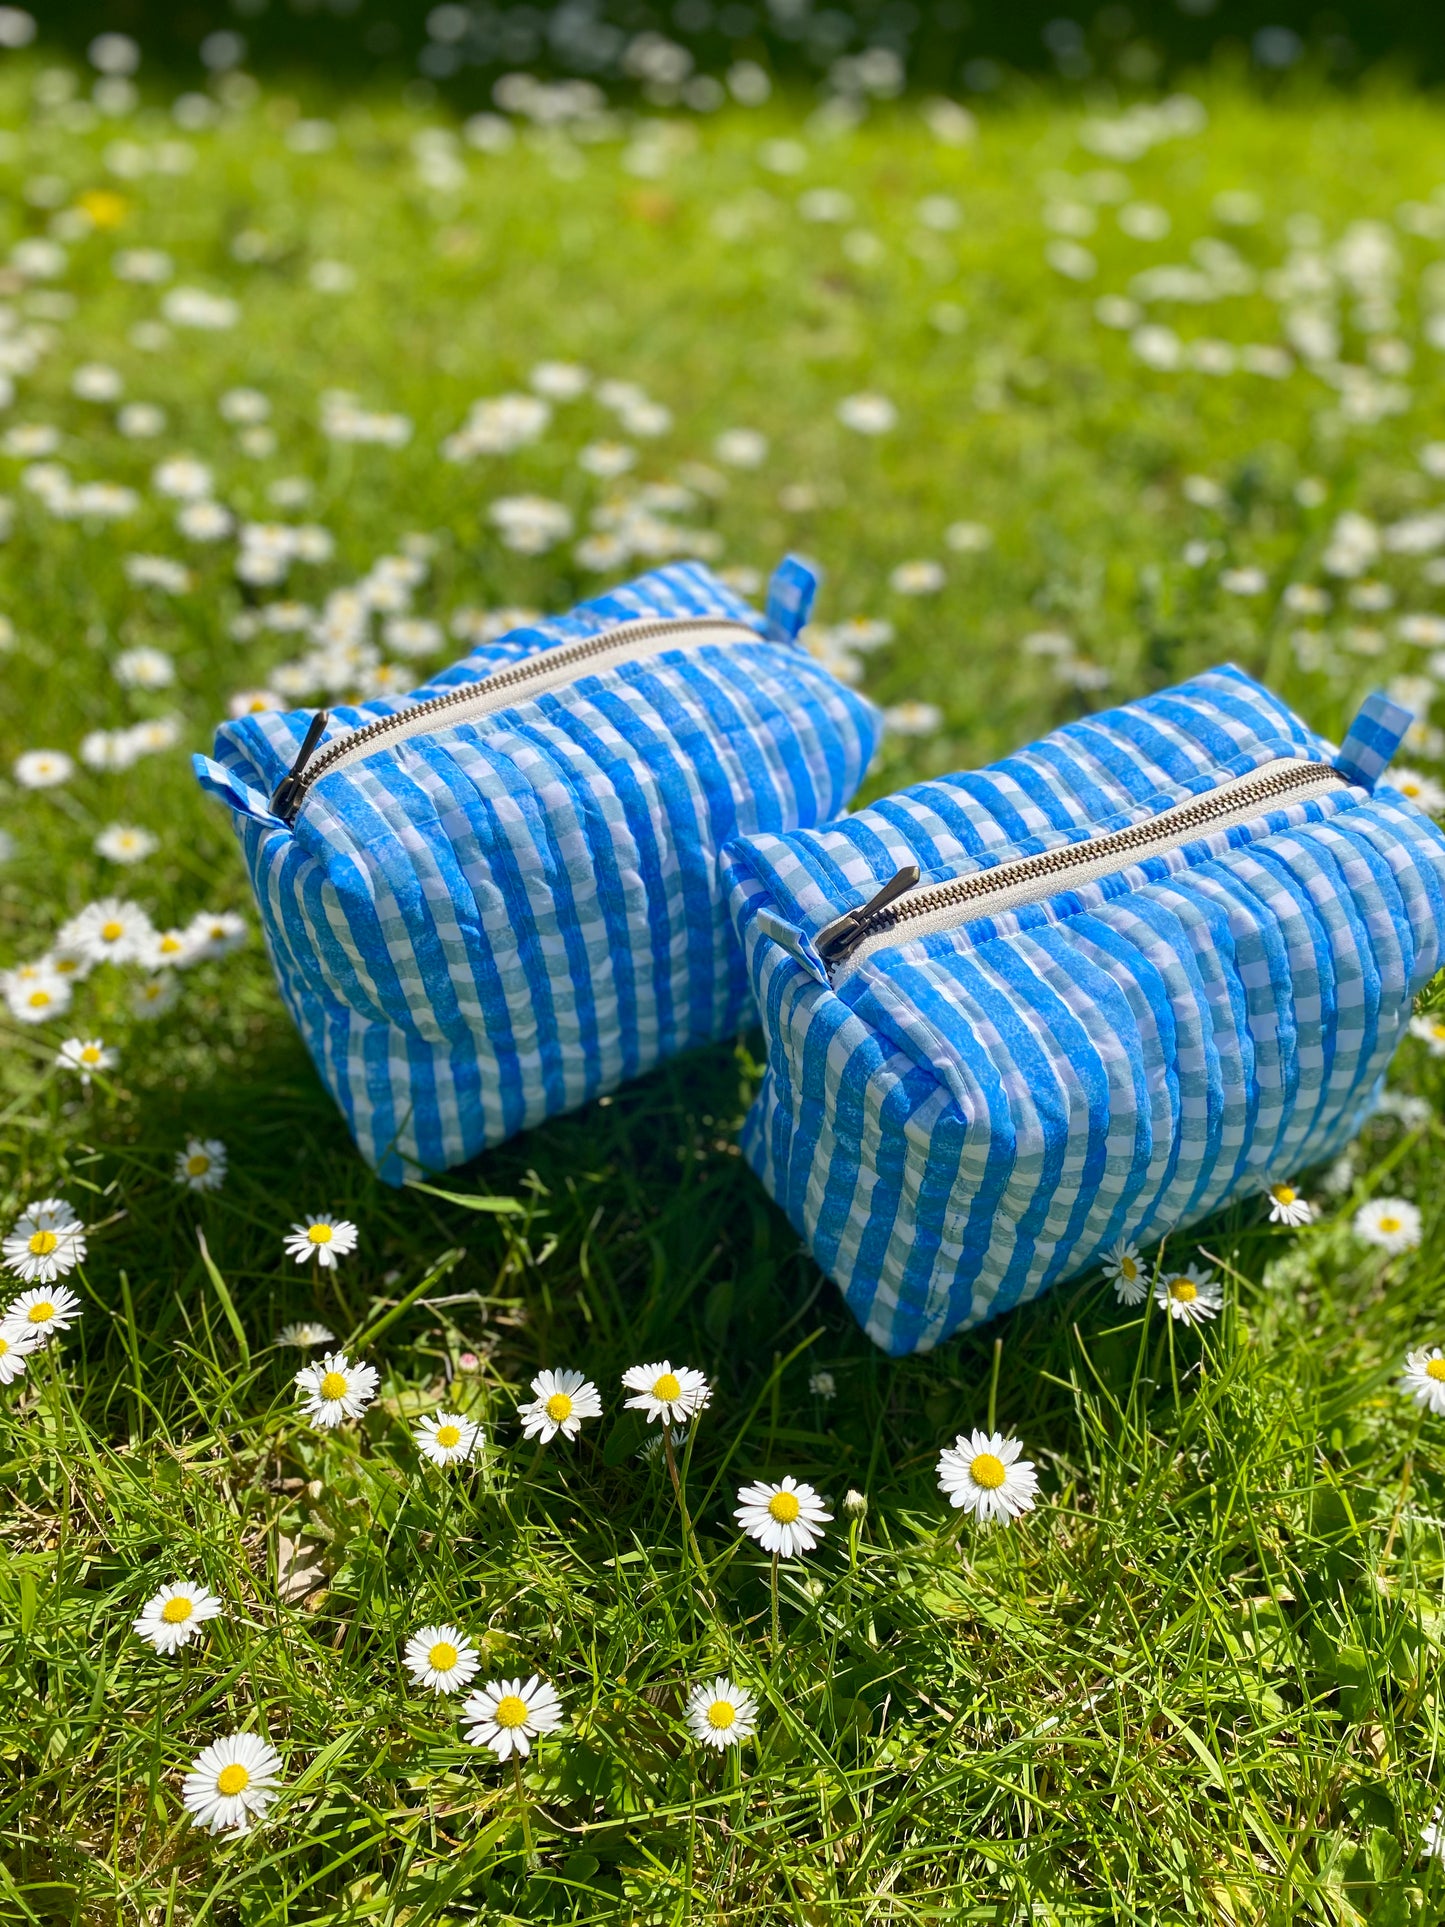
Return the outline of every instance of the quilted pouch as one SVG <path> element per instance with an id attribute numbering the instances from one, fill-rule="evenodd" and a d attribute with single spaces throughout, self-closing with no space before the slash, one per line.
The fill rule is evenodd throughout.
<path id="1" fill-rule="evenodd" d="M 1339 1152 L 1369 1113 L 1418 989 L 1438 967 L 1445 902 L 1445 835 L 1380 777 L 1411 717 L 1382 695 L 1370 697 L 1338 751 L 1247 675 L 1227 666 L 1167 692 L 1071 724 L 991 767 L 922 783 L 824 828 L 740 838 L 724 859 L 766 1038 L 766 1075 L 745 1129 L 745 1154 L 874 1341 L 893 1354 L 918 1351 L 1097 1266 L 1121 1240 L 1151 1241 Z"/>
<path id="2" fill-rule="evenodd" d="M 832 678 L 796 641 L 816 588 L 811 570 L 791 557 L 777 571 L 762 616 L 698 563 L 670 564 L 552 619 L 480 647 L 414 695 L 319 712 L 254 714 L 219 729 L 213 758 L 194 759 L 200 783 L 232 807 L 283 997 L 368 1162 L 390 1183 L 453 1166 L 538 1120 L 577 1106 L 677 1052 L 736 1030 L 748 1012 L 747 976 L 720 885 L 719 851 L 730 837 L 822 823 L 846 807 L 875 750 L 880 720 L 870 703 Z"/>

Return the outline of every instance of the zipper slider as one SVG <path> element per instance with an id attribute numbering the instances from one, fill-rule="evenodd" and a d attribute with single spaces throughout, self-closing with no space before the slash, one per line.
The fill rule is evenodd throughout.
<path id="1" fill-rule="evenodd" d="M 865 904 L 828 924 L 814 937 L 814 947 L 819 957 L 829 969 L 846 958 L 862 939 L 870 920 L 919 883 L 921 873 L 917 864 L 910 863 L 903 867 Z"/>
<path id="2" fill-rule="evenodd" d="M 276 788 L 270 802 L 271 811 L 286 824 L 292 823 L 299 810 L 302 792 L 302 774 L 317 746 L 329 719 L 329 711 L 322 709 L 314 713 L 291 769 Z"/>

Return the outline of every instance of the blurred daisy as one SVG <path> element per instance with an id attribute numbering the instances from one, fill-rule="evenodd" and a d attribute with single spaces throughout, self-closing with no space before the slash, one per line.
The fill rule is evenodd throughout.
<path id="1" fill-rule="evenodd" d="M 856 432 L 869 435 L 885 434 L 897 424 L 898 412 L 891 400 L 878 394 L 861 393 L 846 397 L 837 405 L 836 416 L 840 423 Z"/>
<path id="2" fill-rule="evenodd" d="M 67 781 L 74 771 L 74 765 L 70 757 L 59 751 L 40 749 L 26 752 L 18 758 L 13 766 L 13 774 L 16 781 L 23 789 L 41 789 L 56 786 Z"/>
<path id="3" fill-rule="evenodd" d="M 173 972 L 163 970 L 136 985 L 131 995 L 131 1005 L 135 1014 L 142 1019 L 152 1019 L 161 1016 L 174 1005 L 179 994 L 179 986 Z"/>
<path id="4" fill-rule="evenodd" d="M 1113 1284 L 1117 1299 L 1123 1305 L 1133 1307 L 1143 1302 L 1147 1294 L 1148 1283 L 1145 1265 L 1134 1242 L 1120 1239 L 1103 1266 L 1104 1274 Z"/>
<path id="5" fill-rule="evenodd" d="M 34 1288 L 17 1296 L 5 1309 L 0 1326 L 10 1336 L 18 1332 L 38 1344 L 50 1338 L 54 1333 L 67 1330 L 80 1314 L 80 1301 L 68 1287 L 56 1283 Z"/>
<path id="6" fill-rule="evenodd" d="M 767 1551 L 788 1559 L 813 1550 L 823 1537 L 823 1528 L 834 1516 L 825 1510 L 822 1500 L 811 1485 L 797 1482 L 789 1475 L 779 1485 L 761 1482 L 740 1489 L 735 1516 L 741 1528 Z"/>
<path id="7" fill-rule="evenodd" d="M 323 1268 L 336 1268 L 339 1258 L 350 1254 L 356 1247 L 359 1236 L 358 1228 L 348 1220 L 334 1218 L 329 1214 L 309 1215 L 304 1223 L 293 1223 L 292 1231 L 284 1240 L 285 1252 L 301 1265 L 314 1258 Z"/>
<path id="8" fill-rule="evenodd" d="M 26 1370 L 26 1358 L 36 1350 L 38 1341 L 19 1326 L 7 1327 L 0 1323 L 0 1385 L 9 1384 Z"/>
<path id="9" fill-rule="evenodd" d="M 1314 1207 L 1293 1184 L 1282 1181 L 1269 1186 L 1266 1193 L 1270 1203 L 1269 1221 L 1292 1227 L 1300 1227 L 1311 1222 L 1315 1214 Z"/>
<path id="10" fill-rule="evenodd" d="M 262 1818 L 275 1796 L 275 1785 L 282 1764 L 277 1751 L 255 1734 L 229 1735 L 211 1744 L 196 1758 L 182 1785 L 182 1800 L 194 1823 L 216 1833 L 223 1831 L 246 1832 L 253 1821 Z"/>
<path id="11" fill-rule="evenodd" d="M 1155 1288 L 1155 1301 L 1176 1320 L 1190 1324 L 1197 1324 L 1216 1318 L 1223 1305 L 1223 1292 L 1209 1270 L 1191 1264 L 1184 1272 L 1166 1275 L 1160 1278 Z"/>
<path id="12" fill-rule="evenodd" d="M 936 732 L 943 724 L 943 711 L 936 705 L 922 700 L 909 700 L 886 707 L 883 714 L 887 730 L 895 735 L 912 736 L 924 736 Z"/>
<path id="13" fill-rule="evenodd" d="M 319 1364 L 305 1367 L 295 1375 L 303 1413 L 321 1429 L 330 1429 L 345 1420 L 361 1416 L 375 1397 L 379 1376 L 377 1369 L 360 1363 L 351 1363 L 344 1352 L 326 1353 Z"/>
<path id="14" fill-rule="evenodd" d="M 418 1685 L 428 1688 L 439 1695 L 456 1691 L 464 1687 L 479 1669 L 480 1661 L 472 1644 L 454 1625 L 442 1624 L 422 1628 L 409 1639 L 404 1650 L 404 1663 Z"/>
<path id="15" fill-rule="evenodd" d="M 462 1415 L 441 1411 L 418 1420 L 413 1439 L 421 1455 L 433 1464 L 444 1466 L 466 1461 L 472 1456 L 480 1437 L 480 1428 Z"/>
<path id="16" fill-rule="evenodd" d="M 204 1140 L 193 1137 L 188 1139 L 185 1148 L 176 1154 L 173 1171 L 174 1182 L 194 1192 L 206 1192 L 221 1189 L 227 1173 L 228 1155 L 224 1143 L 219 1140 Z"/>
<path id="17" fill-rule="evenodd" d="M 85 1227 L 65 1200 L 52 1198 L 30 1203 L 2 1242 L 5 1266 L 27 1283 L 49 1284 L 73 1269 L 86 1255 Z"/>
<path id="18" fill-rule="evenodd" d="M 1445 1414 L 1445 1356 L 1440 1347 L 1436 1346 L 1408 1353 L 1400 1389 L 1436 1415 Z"/>
<path id="19" fill-rule="evenodd" d="M 118 1062 L 118 1053 L 98 1039 L 69 1038 L 62 1044 L 55 1060 L 56 1067 L 76 1072 L 80 1077 L 83 1086 L 88 1086 L 93 1075 L 114 1068 Z"/>
<path id="20" fill-rule="evenodd" d="M 1354 1233 L 1363 1241 L 1396 1255 L 1418 1247 L 1421 1240 L 1421 1214 L 1413 1204 L 1401 1199 L 1377 1199 L 1366 1203 L 1357 1213 L 1353 1222 Z"/>
<path id="21" fill-rule="evenodd" d="M 577 1437 L 583 1420 L 600 1417 L 603 1409 L 598 1388 L 580 1372 L 543 1370 L 530 1382 L 534 1400 L 520 1406 L 518 1412 L 525 1438 L 539 1438 L 547 1444 L 560 1430 L 569 1441 Z"/>
<path id="22" fill-rule="evenodd" d="M 626 1408 L 643 1410 L 647 1421 L 671 1424 L 687 1421 L 706 1407 L 711 1400 L 711 1389 L 704 1375 L 695 1369 L 684 1367 L 673 1368 L 668 1360 L 658 1363 L 629 1368 L 622 1376 L 623 1387 L 637 1395 L 624 1401 Z"/>
<path id="23" fill-rule="evenodd" d="M 221 1614 L 224 1609 L 222 1601 L 202 1586 L 177 1582 L 162 1587 L 144 1606 L 140 1615 L 134 1622 L 134 1631 L 162 1654 L 170 1655 L 194 1638 L 204 1622 Z"/>
<path id="24" fill-rule="evenodd" d="M 94 840 L 94 848 L 98 854 L 118 864 L 127 865 L 138 863 L 160 848 L 160 839 L 149 830 L 115 823 L 102 831 Z"/>
<path id="25" fill-rule="evenodd" d="M 7 973 L 4 988 L 5 999 L 12 1016 L 19 1022 L 33 1024 L 46 1022 L 64 1013 L 72 999 L 71 982 L 47 966 Z"/>
<path id="26" fill-rule="evenodd" d="M 818 1370 L 809 1375 L 808 1388 L 810 1395 L 823 1400 L 830 1400 L 836 1397 L 837 1389 L 835 1376 L 832 1372 L 825 1370 Z"/>
<path id="27" fill-rule="evenodd" d="M 755 1698 L 724 1675 L 692 1688 L 686 1703 L 685 1718 L 693 1737 L 701 1744 L 712 1746 L 720 1752 L 749 1738 L 755 1730 L 757 1709 Z"/>
<path id="28" fill-rule="evenodd" d="M 895 567 L 889 577 L 889 584 L 895 593 L 909 595 L 924 595 L 936 593 L 943 588 L 946 578 L 942 565 L 931 559 L 917 559 L 904 562 Z"/>
<path id="29" fill-rule="evenodd" d="M 991 1435 L 976 1429 L 970 1436 L 958 1435 L 954 1447 L 942 1450 L 937 1465 L 939 1485 L 955 1508 L 963 1508 L 982 1524 L 1007 1523 L 1034 1507 L 1039 1482 L 1033 1463 L 1021 1458 L 1021 1443 L 996 1432 Z"/>
<path id="30" fill-rule="evenodd" d="M 1385 779 L 1389 786 L 1402 794 L 1424 813 L 1434 816 L 1445 812 L 1445 788 L 1434 779 L 1416 770 L 1400 767 L 1391 770 Z"/>
<path id="31" fill-rule="evenodd" d="M 1445 1013 L 1436 1012 L 1412 1017 L 1409 1023 L 1410 1034 L 1425 1043 L 1431 1054 L 1438 1057 L 1445 1057 Z"/>
<path id="32" fill-rule="evenodd" d="M 144 947 L 154 934 L 151 922 L 145 912 L 132 902 L 107 896 L 93 902 L 62 927 L 57 939 L 57 948 L 83 955 L 95 963 L 109 961 L 122 964 L 140 961 Z"/>
<path id="33" fill-rule="evenodd" d="M 285 1323 L 278 1331 L 274 1343 L 278 1346 L 289 1346 L 305 1349 L 334 1342 L 334 1334 L 322 1323 L 309 1321 Z"/>
<path id="34" fill-rule="evenodd" d="M 245 942 L 248 928 L 245 918 L 234 912 L 206 913 L 198 914 L 186 927 L 185 936 L 193 957 L 197 960 L 225 957 Z"/>
<path id="35" fill-rule="evenodd" d="M 533 1739 L 559 1727 L 563 1717 L 560 1701 L 552 1686 L 535 1675 L 523 1683 L 520 1679 L 489 1682 L 468 1697 L 462 1708 L 462 1718 L 470 1728 L 465 1737 L 472 1746 L 491 1748 L 501 1761 L 515 1754 L 527 1757 Z"/>

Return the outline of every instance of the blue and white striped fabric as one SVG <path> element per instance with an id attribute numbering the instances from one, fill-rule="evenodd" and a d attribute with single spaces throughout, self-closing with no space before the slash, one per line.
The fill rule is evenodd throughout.
<path id="1" fill-rule="evenodd" d="M 1120 1240 L 1151 1241 L 1337 1153 L 1369 1112 L 1417 990 L 1438 967 L 1445 906 L 1445 835 L 1394 790 L 1372 787 L 1410 718 L 1375 698 L 1339 753 L 1242 672 L 1226 666 L 1178 688 L 1067 726 L 993 767 L 920 784 L 824 829 L 741 838 L 724 856 L 766 1038 L 766 1076 L 745 1128 L 744 1153 L 873 1339 L 892 1354 L 918 1351 L 1099 1265 Z M 1348 782 L 1040 901 L 870 952 L 832 986 L 811 939 L 914 861 L 928 884 L 1139 822 L 1282 756 L 1333 763 Z"/>
<path id="2" fill-rule="evenodd" d="M 388 1182 L 451 1167 L 542 1118 L 577 1106 L 679 1051 L 736 1030 L 748 1015 L 747 977 L 720 886 L 719 852 L 729 837 L 824 822 L 846 807 L 875 750 L 880 724 L 875 708 L 832 678 L 795 641 L 811 600 L 812 573 L 790 558 L 777 577 L 769 617 L 761 617 L 699 563 L 670 564 L 552 619 L 483 646 L 411 697 L 333 710 L 325 741 L 527 658 L 645 617 L 715 616 L 748 624 L 758 639 L 685 647 L 593 671 L 472 721 L 439 721 L 436 731 L 389 742 L 319 778 L 290 826 L 268 800 L 298 754 L 310 713 L 256 715 L 220 728 L 213 758 L 196 757 L 198 779 L 233 808 L 283 997 L 367 1159 Z"/>

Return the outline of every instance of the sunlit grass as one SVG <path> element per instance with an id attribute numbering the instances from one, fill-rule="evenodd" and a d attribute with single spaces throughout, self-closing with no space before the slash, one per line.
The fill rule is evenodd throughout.
<path id="1" fill-rule="evenodd" d="M 0 1623 L 0 1895 L 29 1921 L 1102 1921 L 1438 1919 L 1442 1876 L 1417 1858 L 1437 1786 L 1445 1455 L 1394 1385 L 1407 1346 L 1439 1339 L 1441 1125 L 1371 1127 L 1350 1188 L 1298 1237 L 1240 1209 L 1198 1236 L 1228 1282 L 1226 1316 L 1197 1335 L 1125 1312 L 1092 1280 L 926 1358 L 891 1363 L 868 1347 L 733 1150 L 757 1071 L 745 1045 L 709 1051 L 502 1149 L 429 1192 L 384 1190 L 362 1168 L 286 1020 L 258 941 L 185 975 L 178 1007 L 149 1025 L 130 1014 L 135 972 L 97 971 L 58 1027 L 6 1029 L 6 1214 L 55 1191 L 93 1226 L 81 1327 L 0 1396 L 6 1494 Z M 1441 603 L 1427 560 L 1380 556 L 1394 611 L 1354 610 L 1320 560 L 1345 509 L 1389 523 L 1439 503 L 1418 449 L 1441 429 L 1441 356 L 1425 337 L 1443 238 L 1395 215 L 1445 180 L 1445 126 L 1420 101 L 1208 99 L 1209 125 L 1122 168 L 1079 146 L 1073 110 L 1002 114 L 954 148 L 904 104 L 845 134 L 806 129 L 800 172 L 766 166 L 765 141 L 799 137 L 802 110 L 733 111 L 628 143 L 527 134 L 506 154 L 457 150 L 460 179 L 427 185 L 409 117 L 387 101 L 334 104 L 337 144 L 306 154 L 286 141 L 298 106 L 272 93 L 191 141 L 191 171 L 116 175 L 110 142 L 175 140 L 163 119 L 77 131 L 28 112 L 23 73 L 3 81 L 8 239 L 46 231 L 33 180 L 111 196 L 59 282 L 11 289 L 17 324 L 55 332 L 3 422 L 54 422 L 75 479 L 124 482 L 142 505 L 113 527 L 56 520 L 13 470 L 14 531 L 1 553 L 7 757 L 171 712 L 199 748 L 229 699 L 300 653 L 294 634 L 231 638 L 247 602 L 324 596 L 418 533 L 434 545 L 416 612 L 569 603 L 598 583 L 561 547 L 532 561 L 500 548 L 485 511 L 497 495 L 540 492 L 587 518 L 616 488 L 577 467 L 585 442 L 631 439 L 638 483 L 692 480 L 686 526 L 718 533 L 723 563 L 764 570 L 791 544 L 827 566 L 823 621 L 886 617 L 898 635 L 865 662 L 874 695 L 938 705 L 938 732 L 891 742 L 871 791 L 988 758 L 1108 696 L 1072 686 L 1022 639 L 1051 630 L 1126 696 L 1227 656 L 1269 676 L 1320 728 L 1337 732 L 1363 689 L 1429 662 L 1392 624 Z M 61 921 L 104 890 L 135 896 L 161 925 L 248 900 L 229 829 L 176 751 L 0 803 L 17 852 L 0 872 L 7 963 L 41 953 Z M 1142 269 L 1224 240 L 1255 277 L 1254 291 L 1153 313 L 1184 337 L 1279 345 L 1282 315 L 1264 277 L 1365 219 L 1393 235 L 1395 322 L 1362 330 L 1362 291 L 1337 293 L 1343 359 L 1407 388 L 1402 412 L 1350 423 L 1325 379 L 1151 370 L 1094 309 Z M 406 1636 L 437 1619 L 458 1623 L 485 1653 L 483 1678 L 545 1673 L 569 1714 L 515 1783 L 400 1666 Z M 668 434 L 630 438 L 595 399 L 563 404 L 536 445 L 457 467 L 436 452 L 478 397 L 520 388 L 544 356 L 640 383 L 675 416 Z M 180 451 L 207 461 L 238 516 L 326 526 L 338 555 L 247 598 L 234 580 L 235 543 L 187 543 L 150 473 Z M 936 1453 L 994 1407 L 1042 1472 L 1041 1507 L 1008 1532 L 959 1534 L 935 1483 Z M 209 1739 L 244 1726 L 267 1733 L 286 1760 L 282 1797 L 264 1829 L 235 1846 L 188 1828 L 179 1776 Z M 838 1515 L 819 1554 L 781 1574 L 781 1650 L 771 1650 L 769 1563 L 733 1526 L 737 1486 L 788 1472 L 815 1484 Z M 364 1421 L 323 1437 L 298 1420 L 281 1322 L 316 1317 L 383 1374 Z M 618 1387 L 625 1366 L 664 1356 L 704 1368 L 717 1389 L 685 1456 L 691 1554 L 666 1472 Z M 171 252 L 178 282 L 239 299 L 238 326 L 133 345 L 163 296 L 109 272 L 120 246 Z M 514 1409 L 540 1364 L 584 1368 L 608 1407 L 577 1444 L 523 1445 Z M 688 1687 L 726 1672 L 759 1698 L 758 1741 L 705 1759 L 681 1720 Z M 129 1630 L 146 1598 L 177 1575 L 209 1584 L 228 1611 L 172 1661 Z M 1389 1262 L 1349 1236 L 1352 1209 L 1373 1192 L 1411 1196 L 1426 1213 L 1423 1251 Z M 442 1399 L 487 1427 L 488 1451 L 462 1474 L 422 1469 L 410 1428 Z M 324 1209 L 361 1226 L 360 1252 L 316 1284 L 281 1251 L 291 1221 Z M 155 440 L 128 440 L 70 378 L 98 360 L 170 417 Z M 405 448 L 344 446 L 321 432 L 323 391 L 413 420 Z M 1046 265 L 1048 204 L 1094 209 L 1089 282 Z M 226 1187 L 200 1198 L 173 1183 L 173 1157 L 192 1133 L 228 1145 Z M 240 384 L 269 396 L 275 452 L 248 454 L 216 403 Z M 84 1093 L 52 1060 L 71 1032 L 117 1045 L 121 1064 Z M 160 853 L 121 871 L 91 850 L 114 820 L 156 831 Z M 175 660 L 173 688 L 123 689 L 111 661 L 149 643 Z M 183 596 L 128 585 L 124 557 L 179 556 L 196 578 Z M 1111 169 L 1174 230 L 1146 244 L 1119 229 Z M 857 392 L 890 398 L 898 426 L 873 439 L 840 425 L 836 405 Z M 770 439 L 760 468 L 719 464 L 714 438 L 742 426 Z M 939 595 L 897 595 L 888 574 L 910 558 L 945 564 Z M 1334 612 L 1305 620 L 1280 602 L 1289 581 L 1327 585 Z M 1441 1069 L 1412 1041 L 1397 1076 L 1435 1103 Z M 821 187 L 851 198 L 841 221 L 803 219 L 798 198 Z M 1263 569 L 1265 594 L 1229 594 L 1229 567 Z M 1217 197 L 1249 190 L 1259 218 L 1225 221 Z M 354 270 L 346 292 L 315 288 L 318 260 Z M 944 540 L 960 520 L 992 533 L 973 553 Z M 273 483 L 307 478 L 305 507 L 277 507 Z M 957 226 L 917 218 L 935 196 L 957 201 Z"/>

